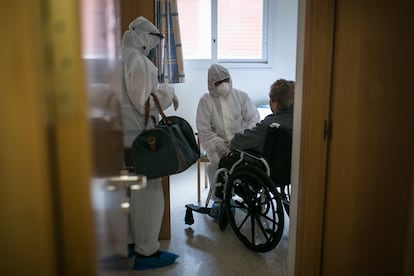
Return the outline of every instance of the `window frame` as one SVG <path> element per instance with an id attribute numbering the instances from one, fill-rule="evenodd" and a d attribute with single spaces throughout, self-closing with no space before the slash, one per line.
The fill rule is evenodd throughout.
<path id="1" fill-rule="evenodd" d="M 228 68 L 268 68 L 272 67 L 272 57 L 269 51 L 272 47 L 273 37 L 271 34 L 273 29 L 271 23 L 273 20 L 271 10 L 276 0 L 263 0 L 263 6 L 262 45 L 263 57 L 260 59 L 217 59 L 217 38 L 218 34 L 217 30 L 218 12 L 218 7 L 217 0 L 210 0 L 211 2 L 211 59 L 184 59 L 184 64 L 185 68 L 194 69 L 203 69 L 208 68 L 211 64 L 216 63 L 220 64 Z"/>

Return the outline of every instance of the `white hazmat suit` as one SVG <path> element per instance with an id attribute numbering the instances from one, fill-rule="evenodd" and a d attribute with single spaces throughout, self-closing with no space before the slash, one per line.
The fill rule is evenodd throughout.
<path id="1" fill-rule="evenodd" d="M 219 160 L 229 153 L 229 144 L 235 133 L 240 132 L 247 128 L 253 128 L 260 120 L 260 115 L 255 105 L 246 92 L 233 88 L 232 83 L 231 76 L 228 70 L 222 66 L 217 64 L 212 64 L 208 71 L 208 87 L 209 93 L 206 93 L 200 98 L 197 110 L 196 120 L 196 124 L 201 146 L 205 150 L 210 161 L 207 167 L 207 172 L 212 192 L 212 197 L 214 201 L 218 200 L 214 194 L 215 187 L 213 181 L 214 174 L 218 167 Z M 228 79 L 228 82 L 224 82 L 216 87 L 216 83 Z"/>
<path id="2" fill-rule="evenodd" d="M 148 57 L 150 52 L 160 41 L 162 37 L 156 27 L 144 17 L 139 17 L 130 23 L 129 30 L 124 33 L 122 44 L 122 71 L 123 75 L 122 90 L 122 97 L 124 148 L 130 148 L 134 140 L 142 131 L 145 127 L 144 118 L 145 103 L 152 92 L 157 95 L 163 109 L 168 108 L 173 102 L 176 109 L 178 106 L 178 101 L 175 95 L 173 88 L 165 84 L 159 85 L 157 79 L 157 69 Z M 130 216 L 130 231 L 129 244 L 135 244 L 135 251 L 144 256 L 148 256 L 153 254 L 159 250 L 160 246 L 158 239 L 161 226 L 164 209 L 164 201 L 161 178 L 148 180 L 146 189 L 135 191 L 131 191 L 129 212 Z M 150 115 L 158 119 L 159 115 L 154 103 L 151 98 L 150 104 L 151 108 Z M 150 128 L 154 126 L 154 122 L 150 118 L 146 128 Z"/>

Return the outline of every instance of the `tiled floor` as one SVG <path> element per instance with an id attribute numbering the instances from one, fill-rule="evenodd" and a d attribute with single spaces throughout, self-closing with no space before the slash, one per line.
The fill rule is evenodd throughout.
<path id="1" fill-rule="evenodd" d="M 285 215 L 285 227 L 282 239 L 275 249 L 267 253 L 256 253 L 246 248 L 234 234 L 230 226 L 223 231 L 220 230 L 217 224 L 213 219 L 206 215 L 194 213 L 195 223 L 191 226 L 184 224 L 185 204 L 197 203 L 197 184 L 196 166 L 193 166 L 186 171 L 178 175 L 170 176 L 171 204 L 171 240 L 161 241 L 161 250 L 167 250 L 180 256 L 173 266 L 150 271 L 116 271 L 112 269 L 101 269 L 100 275 L 180 275 L 247 275 L 287 275 L 287 265 L 288 227 L 289 219 Z M 208 191 L 202 187 L 202 202 L 206 199 Z"/>

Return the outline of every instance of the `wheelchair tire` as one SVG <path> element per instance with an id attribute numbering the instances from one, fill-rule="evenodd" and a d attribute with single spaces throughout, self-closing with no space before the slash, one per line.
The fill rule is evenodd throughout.
<path id="1" fill-rule="evenodd" d="M 228 220 L 227 215 L 223 207 L 221 207 L 219 211 L 218 223 L 219 225 L 220 230 L 223 231 L 225 230 L 228 224 Z"/>
<path id="2" fill-rule="evenodd" d="M 282 202 L 286 212 L 287 216 L 290 217 L 290 202 L 283 200 Z"/>
<path id="3" fill-rule="evenodd" d="M 284 212 L 281 197 L 271 179 L 266 175 L 264 171 L 251 165 L 241 165 L 230 175 L 226 187 L 224 203 L 227 217 L 233 231 L 245 246 L 255 252 L 267 252 L 275 248 L 278 244 L 283 234 L 284 222 Z"/>

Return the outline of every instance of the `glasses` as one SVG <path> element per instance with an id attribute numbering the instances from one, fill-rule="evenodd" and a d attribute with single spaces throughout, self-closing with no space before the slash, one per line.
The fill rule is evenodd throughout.
<path id="1" fill-rule="evenodd" d="M 215 82 L 215 85 L 216 87 L 225 82 L 229 82 L 229 78 L 225 78 L 227 79 L 224 79 L 220 81 Z"/>
<path id="2" fill-rule="evenodd" d="M 164 36 L 159 33 L 155 33 L 151 32 L 148 34 L 161 38 L 159 39 L 164 39 Z"/>

